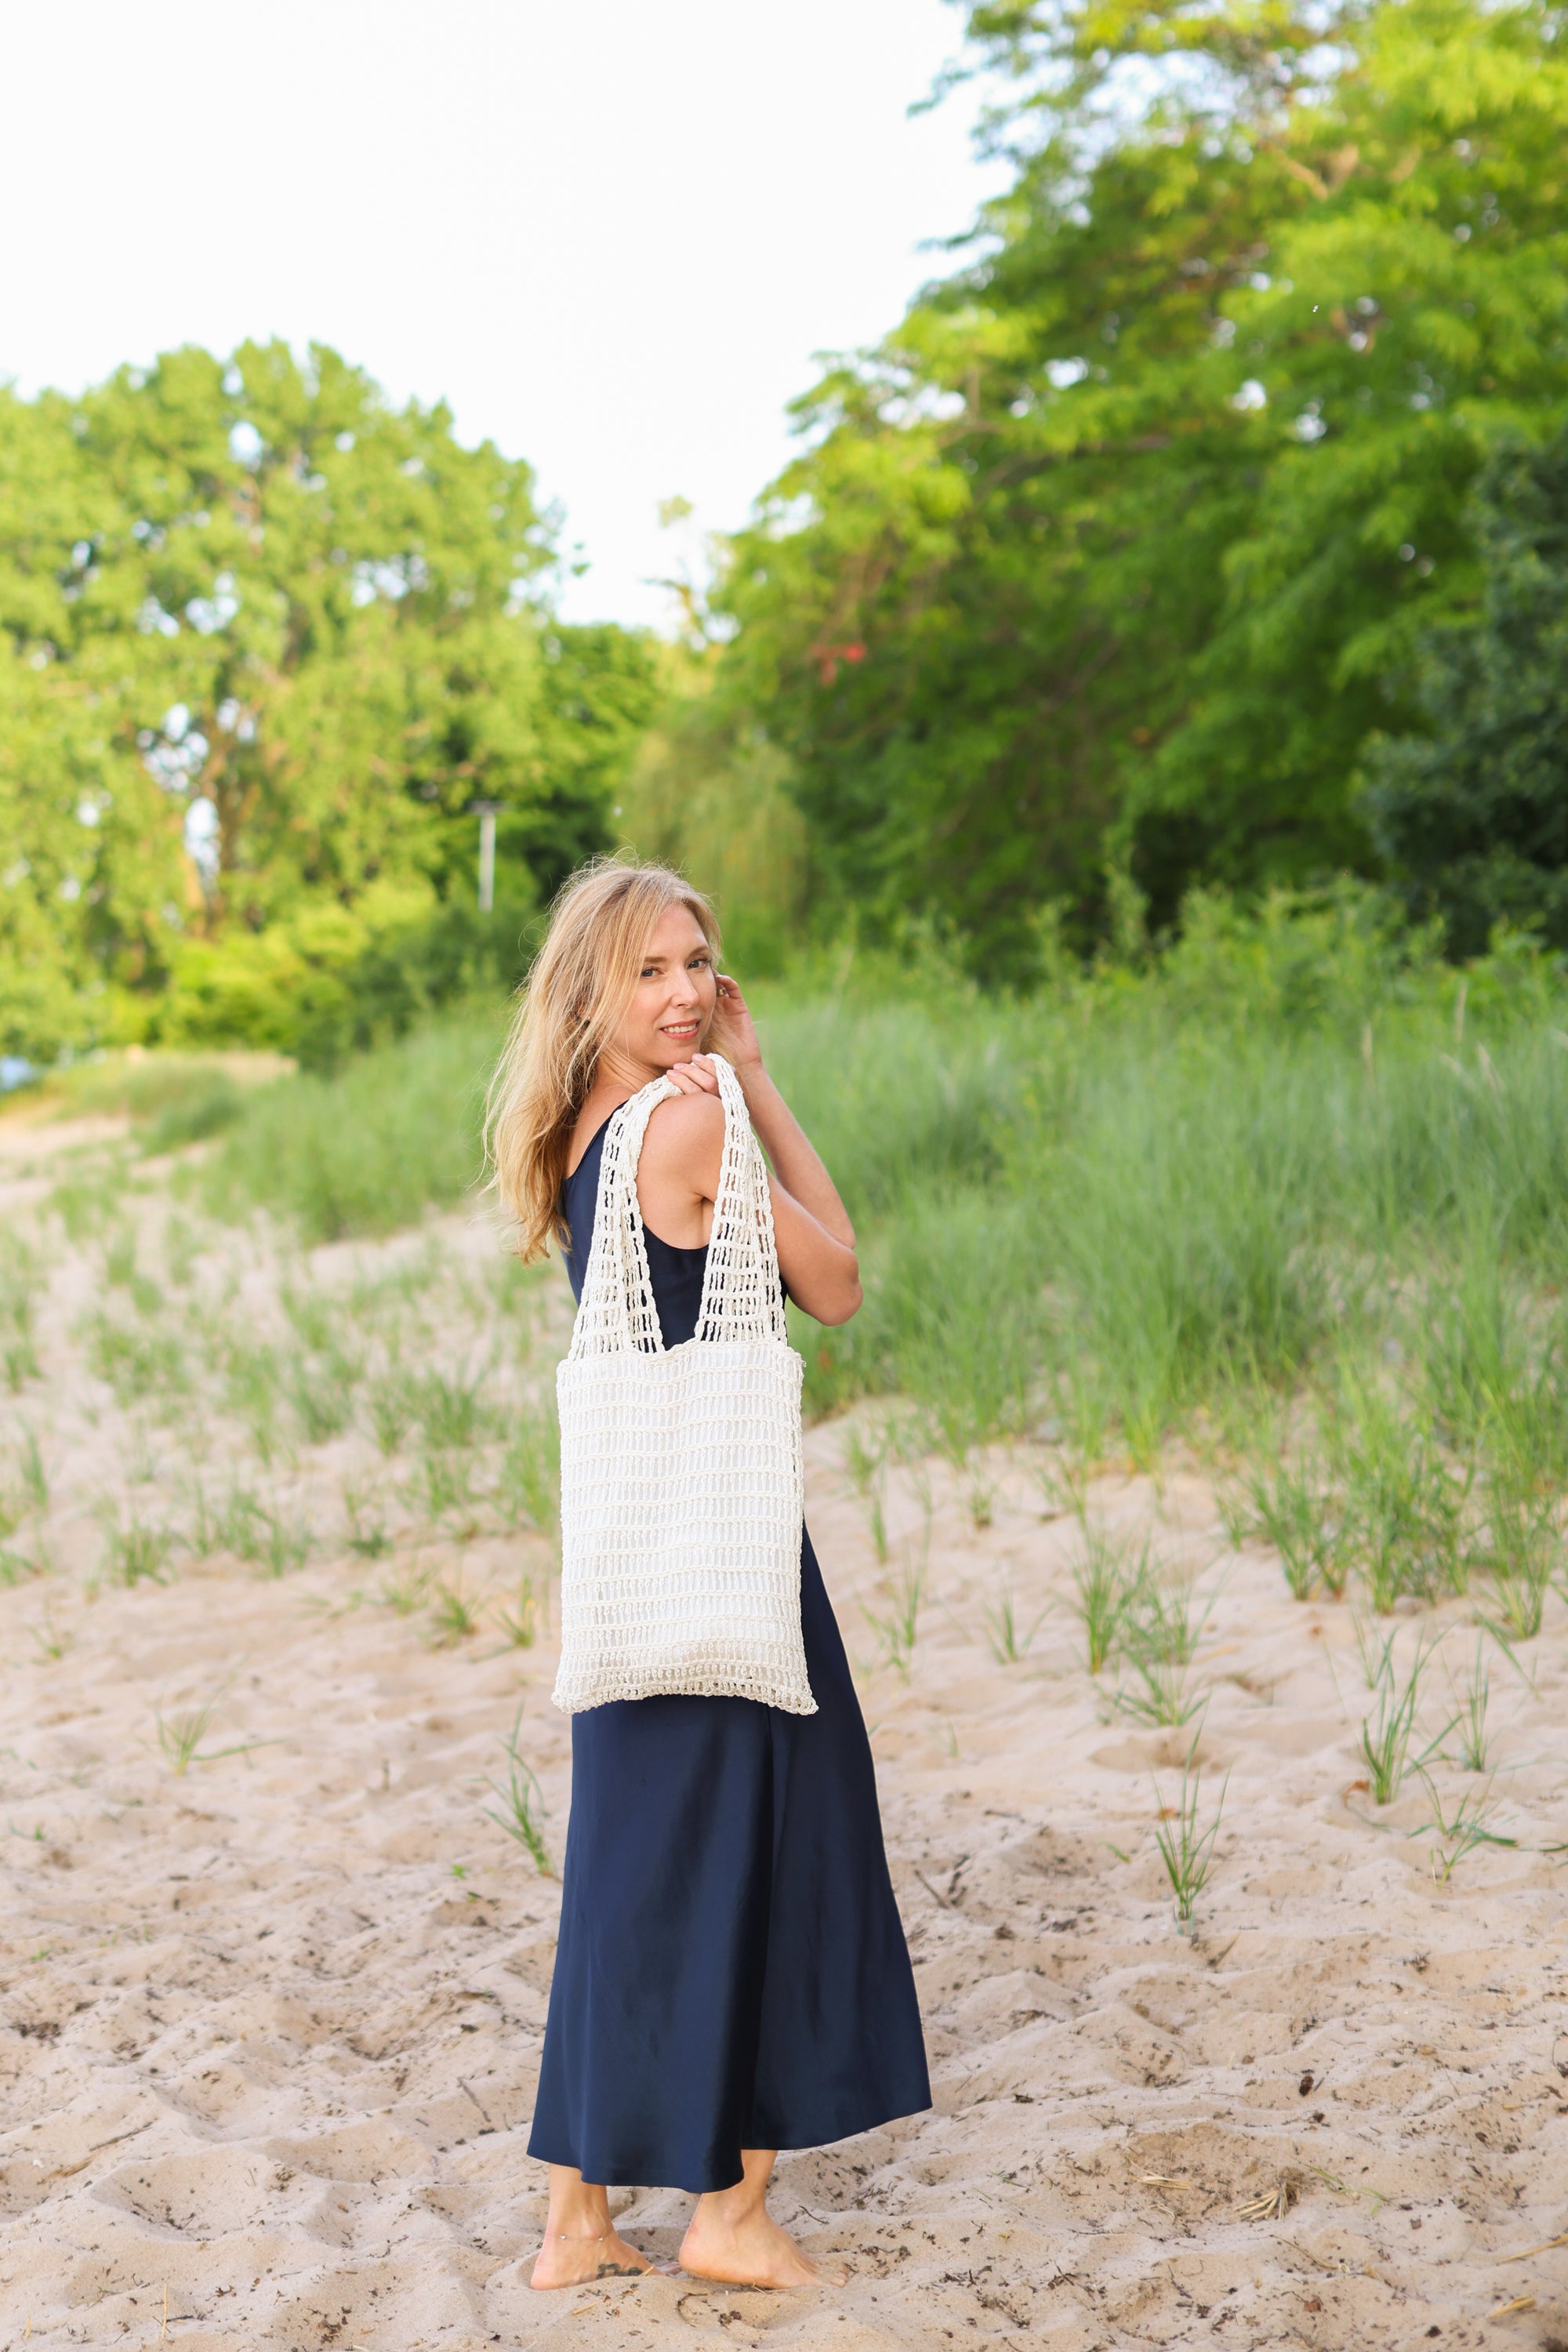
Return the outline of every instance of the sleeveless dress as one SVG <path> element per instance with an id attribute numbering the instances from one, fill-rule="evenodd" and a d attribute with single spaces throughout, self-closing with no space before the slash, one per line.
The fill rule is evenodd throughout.
<path id="1" fill-rule="evenodd" d="M 742 2148 L 813 2148 L 927 2108 L 931 2096 L 913 1976 L 885 1859 L 872 1758 L 853 1681 L 808 1534 L 802 1533 L 802 1621 L 815 1716 L 792 1716 L 743 1698 L 671 1696 L 604 1705 L 573 1716 L 573 1781 L 559 1938 L 529 2154 L 578 2169 L 591 2183 L 718 2190 L 742 2180 Z M 667 1348 L 695 1336 L 707 1250 L 673 1247 L 646 1233 L 653 1292 Z M 605 1130 L 601 1127 L 564 1188 L 569 1279 L 579 1296 L 591 1244 Z"/>

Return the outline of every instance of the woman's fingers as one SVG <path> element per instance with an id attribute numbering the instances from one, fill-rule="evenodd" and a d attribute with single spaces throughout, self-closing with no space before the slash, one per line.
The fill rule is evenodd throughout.
<path id="1" fill-rule="evenodd" d="M 718 1079 L 710 1059 L 708 1055 L 697 1055 L 688 1064 L 673 1066 L 668 1074 L 681 1092 L 688 1094 L 706 1093 L 713 1094 L 718 1092 Z"/>
<path id="2" fill-rule="evenodd" d="M 738 984 L 728 975 L 718 975 L 719 1006 L 725 1018 L 723 1031 L 726 1050 L 738 1071 L 761 1066 L 762 1055 L 752 1016 Z"/>

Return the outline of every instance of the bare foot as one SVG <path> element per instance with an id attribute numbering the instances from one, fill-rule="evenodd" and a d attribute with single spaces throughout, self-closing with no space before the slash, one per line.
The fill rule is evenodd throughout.
<path id="1" fill-rule="evenodd" d="M 531 2288 L 546 2290 L 593 2284 L 602 2280 L 637 2276 L 653 2269 L 656 2265 L 612 2230 L 601 2238 L 547 2236 L 534 2264 L 530 2282 Z"/>
<path id="2" fill-rule="evenodd" d="M 785 2288 L 842 2286 L 848 2276 L 844 2270 L 822 2271 L 804 2255 L 788 2233 L 761 2208 L 731 2224 L 699 2213 L 694 2216 L 679 2251 L 679 2264 L 689 2274 L 731 2284 Z"/>

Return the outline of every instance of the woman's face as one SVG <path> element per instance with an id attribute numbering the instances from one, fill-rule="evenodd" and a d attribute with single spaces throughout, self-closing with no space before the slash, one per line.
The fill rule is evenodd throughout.
<path id="1" fill-rule="evenodd" d="M 713 1017 L 717 999 L 716 978 L 710 950 L 700 927 L 689 908 L 677 904 L 665 910 L 646 945 L 639 976 L 618 1036 L 619 1057 L 636 1067 L 661 1071 L 689 1060 L 704 1045 Z"/>

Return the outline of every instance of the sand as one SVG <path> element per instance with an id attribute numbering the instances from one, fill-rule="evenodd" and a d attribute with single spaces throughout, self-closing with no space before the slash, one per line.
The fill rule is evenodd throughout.
<path id="1" fill-rule="evenodd" d="M 891 1865 L 914 1956 L 932 2061 L 935 2107 L 856 2141 L 781 2160 L 774 2208 L 816 2255 L 848 2262 L 850 2284 L 826 2295 L 732 2291 L 671 2275 L 546 2296 L 528 2289 L 544 2176 L 525 2154 L 560 1890 L 485 1814 L 510 1728 L 542 1786 L 544 1838 L 558 1862 L 570 1798 L 567 1728 L 550 1705 L 551 1646 L 511 1643 L 498 1612 L 549 1559 L 542 1536 L 492 1527 L 482 1502 L 429 1518 L 405 1450 L 384 1456 L 364 1419 L 312 1445 L 281 1407 L 271 1465 L 260 1464 L 215 1373 L 195 1369 L 184 1399 L 114 1394 L 89 1368 L 94 1313 L 134 1321 L 116 1217 L 141 1232 L 144 1320 L 209 1351 L 222 1328 L 281 1334 L 280 1295 L 332 1299 L 409 1268 L 424 1361 L 485 1362 L 503 1400 L 537 1393 L 564 1328 L 562 1276 L 506 1291 L 483 1228 L 452 1218 L 409 1240 L 292 1256 L 264 1226 L 217 1237 L 150 1175 L 114 1179 L 71 1243 L 46 1205 L 56 1182 L 115 1168 L 116 1133 L 0 1125 L 0 1223 L 47 1244 L 37 1378 L 3 1404 L 0 1491 L 12 1495 L 11 1588 L 1 1591 L 0 2344 L 318 2347 L 746 2344 L 840 2347 L 1389 2346 L 1568 2345 L 1568 2245 L 1538 2251 L 1568 2230 L 1568 1673 L 1562 1601 L 1516 1670 L 1491 1646 L 1493 1781 L 1432 1759 L 1438 1804 L 1487 1793 L 1497 1834 L 1441 1877 L 1423 1785 L 1376 1809 L 1356 1748 L 1368 1699 L 1349 1604 L 1294 1602 L 1267 1550 L 1228 1545 L 1209 1482 L 1174 1455 L 1158 1483 L 1109 1467 L 1089 1493 L 1090 1523 L 1142 1539 L 1212 1603 L 1191 1681 L 1208 1695 L 1197 1748 L 1204 1822 L 1225 1787 L 1224 1817 L 1191 1940 L 1177 1933 L 1153 1836 L 1194 1731 L 1145 1727 L 1115 1711 L 1116 1668 L 1091 1679 L 1068 1600 L 1082 1533 L 1042 1483 L 1047 1450 L 995 1454 L 990 1503 L 931 1462 L 885 1475 L 886 1564 L 838 1423 L 809 1433 L 809 1518 L 873 1727 Z M 216 1495 L 240 1465 L 286 1527 L 310 1526 L 309 1556 L 285 1571 L 190 1547 L 129 1588 L 104 1574 L 110 1513 L 192 1528 L 194 1479 Z M 1392 1625 L 1402 1667 L 1423 1633 L 1441 1639 L 1420 1720 L 1436 1732 L 1477 1649 L 1473 1613 L 1461 1601 Z M 622 2230 L 668 2263 L 690 2200 L 658 2187 L 616 2196 Z M 871 1620 L 923 1557 L 927 1581 L 907 1675 L 891 1663 Z M 347 1549 L 346 1485 L 361 1515 L 384 1506 L 394 1548 L 378 1559 Z M 999 1663 L 983 1613 L 1006 1591 L 1026 1651 Z M 16 1480 L 29 1432 L 48 1474 L 48 1509 L 27 1515 Z M 478 1613 L 471 1633 L 437 1625 L 442 1582 Z M 182 1770 L 179 1735 L 202 1706 L 212 1710 Z"/>

